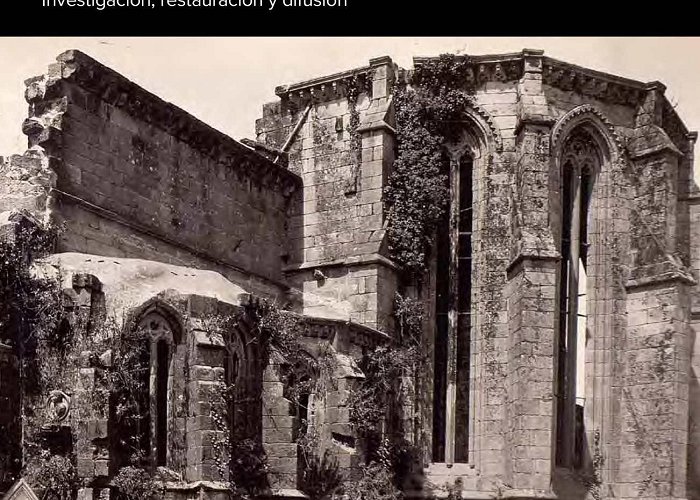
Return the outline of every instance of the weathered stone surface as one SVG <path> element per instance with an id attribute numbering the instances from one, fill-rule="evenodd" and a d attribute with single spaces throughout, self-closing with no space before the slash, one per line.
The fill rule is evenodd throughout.
<path id="1" fill-rule="evenodd" d="M 309 356 L 330 359 L 335 367 L 322 393 L 309 395 L 308 423 L 344 473 L 352 477 L 366 452 L 350 421 L 348 398 L 363 378 L 361 356 L 395 336 L 394 297 L 398 290 L 421 298 L 425 310 L 422 373 L 396 381 L 405 401 L 386 430 L 399 429 L 421 456 L 408 495 L 446 497 L 460 489 L 462 498 L 658 498 L 684 500 L 700 495 L 699 357 L 695 338 L 700 310 L 696 281 L 700 268 L 700 192 L 692 180 L 694 134 L 686 129 L 657 82 L 641 83 L 565 63 L 528 49 L 516 54 L 466 57 L 464 89 L 471 89 L 471 103 L 462 123 L 472 161 L 471 287 L 468 350 L 461 353 L 461 394 L 467 399 L 454 434 L 467 446 L 457 463 L 443 463 L 434 451 L 444 445 L 439 361 L 436 258 L 420 290 L 402 288 L 400 269 L 387 252 L 384 194 L 396 155 L 395 82 L 407 74 L 386 57 L 373 59 L 366 67 L 277 88 L 279 100 L 264 105 L 254 141 L 235 142 L 77 51 L 62 54 L 47 75 L 26 82 L 30 114 L 23 127 L 32 147 L 25 154 L 0 161 L 0 224 L 14 232 L 10 211 L 21 210 L 38 221 L 65 222 L 58 253 L 35 264 L 35 273 L 61 274 L 73 321 L 83 313 L 92 319 L 158 314 L 170 326 L 166 471 L 168 499 L 224 497 L 228 471 L 221 472 L 216 448 L 225 435 L 216 416 L 217 390 L 234 369 L 242 376 L 234 431 L 262 443 L 270 466 L 270 486 L 277 496 L 299 497 L 299 437 L 302 415 L 290 397 L 288 360 L 274 352 L 265 368 L 248 318 L 234 327 L 241 343 L 235 354 L 223 334 L 209 335 L 205 318 L 218 311 L 239 312 L 256 297 L 275 298 L 303 316 L 303 346 Z M 89 481 L 113 475 L 109 415 L 91 408 L 102 371 L 114 361 L 110 352 L 71 352 L 77 364 L 65 380 L 74 380 L 68 433 L 73 433 L 78 476 Z M 578 221 L 565 218 L 564 177 L 583 155 L 571 145 L 577 136 L 589 149 L 593 180 L 587 198 L 586 234 L 571 236 Z M 15 434 L 17 361 L 9 348 L 0 351 L 0 425 Z M 568 236 L 585 240 L 585 289 L 567 290 L 564 275 L 570 275 Z M 586 320 L 573 348 L 560 318 L 573 309 Z M 79 495 L 87 499 L 107 491 L 85 487 Z"/>

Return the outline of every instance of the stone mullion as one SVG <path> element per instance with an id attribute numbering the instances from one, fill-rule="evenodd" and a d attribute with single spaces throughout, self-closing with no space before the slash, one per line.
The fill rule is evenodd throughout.
<path id="1" fill-rule="evenodd" d="M 568 292 L 567 305 L 567 327 L 565 377 L 565 389 L 557 392 L 565 397 L 564 415 L 565 429 L 567 434 L 563 440 L 564 446 L 562 453 L 566 466 L 572 466 L 575 451 L 576 427 L 576 417 L 575 413 L 576 399 L 578 320 L 578 297 L 580 273 L 579 265 L 580 255 L 580 219 L 582 198 L 581 171 L 573 171 L 571 191 L 573 195 L 573 206 L 570 219 L 570 231 L 568 283 L 566 284 Z"/>
<path id="2" fill-rule="evenodd" d="M 610 436 L 615 434 L 607 427 L 610 420 L 607 415 L 610 411 L 611 377 L 611 347 L 614 333 L 607 325 L 607 320 L 610 314 L 609 305 L 613 285 L 611 273 L 607 272 L 606 262 L 610 262 L 609 250 L 610 246 L 605 236 L 610 234 L 606 216 L 609 212 L 610 195 L 609 190 L 609 173 L 605 169 L 595 180 L 591 203 L 591 220 L 589 234 L 590 247 L 593 251 L 589 252 L 587 299 L 587 316 L 593 320 L 586 323 L 591 332 L 590 338 L 591 346 L 586 349 L 586 399 L 584 407 L 584 422 L 591 460 L 596 454 L 596 445 L 600 447 L 598 453 L 605 453 L 604 467 L 610 467 L 609 449 L 602 446 L 609 443 Z M 603 470 L 595 472 L 604 480 Z"/>
<path id="3" fill-rule="evenodd" d="M 457 360 L 458 328 L 458 297 L 459 293 L 458 272 L 459 240 L 459 212 L 460 208 L 459 201 L 460 186 L 459 171 L 459 156 L 453 155 L 450 161 L 450 181 L 451 191 L 449 228 L 450 234 L 449 293 L 448 325 L 447 368 L 446 424 L 445 437 L 445 463 L 450 464 L 454 463 L 455 453 L 456 425 Z"/>

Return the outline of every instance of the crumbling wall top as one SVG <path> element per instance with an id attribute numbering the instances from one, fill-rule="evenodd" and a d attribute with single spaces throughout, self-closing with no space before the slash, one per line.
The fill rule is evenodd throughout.
<path id="1" fill-rule="evenodd" d="M 78 50 L 69 50 L 59 55 L 56 62 L 50 66 L 47 75 L 26 80 L 27 88 L 25 97 L 30 105 L 46 100 L 61 97 L 62 89 L 58 82 L 65 81 L 75 83 L 108 104 L 121 108 L 128 114 L 144 121 L 160 129 L 191 146 L 202 153 L 214 158 L 228 158 L 233 160 L 227 163 L 254 178 L 263 179 L 271 186 L 279 186 L 282 191 L 290 192 L 298 188 L 301 184 L 299 177 L 223 133 L 206 124 L 177 106 L 158 97 L 111 69 Z"/>

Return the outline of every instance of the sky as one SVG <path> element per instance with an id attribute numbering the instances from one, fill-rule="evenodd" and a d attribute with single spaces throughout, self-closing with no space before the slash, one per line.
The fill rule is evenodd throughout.
<path id="1" fill-rule="evenodd" d="M 690 130 L 700 130 L 700 38 L 532 38 L 528 37 L 436 38 L 312 38 L 306 37 L 284 38 L 0 38 L 0 155 L 24 152 L 26 139 L 21 132 L 21 124 L 28 112 L 24 98 L 24 80 L 43 73 L 59 53 L 69 49 L 79 49 L 164 99 L 173 103 L 205 122 L 236 139 L 254 138 L 254 122 L 260 116 L 263 103 L 276 100 L 274 87 L 366 65 L 370 58 L 387 55 L 404 68 L 412 66 L 412 57 L 452 53 L 477 55 L 520 51 L 524 48 L 543 49 L 548 56 L 586 67 L 642 81 L 659 80 L 667 86 L 667 95 Z"/>

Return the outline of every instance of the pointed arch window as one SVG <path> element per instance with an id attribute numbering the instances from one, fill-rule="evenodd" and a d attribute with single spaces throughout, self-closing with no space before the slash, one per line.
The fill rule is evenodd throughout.
<path id="1" fill-rule="evenodd" d="M 224 333 L 225 352 L 224 365 L 224 379 L 227 386 L 226 402 L 231 454 L 251 446 L 260 446 L 262 437 L 262 370 L 259 353 L 255 343 L 251 341 L 249 330 L 240 323 L 232 326 Z M 235 460 L 230 460 L 229 465 L 230 477 L 234 478 L 241 473 Z"/>
<path id="2" fill-rule="evenodd" d="M 138 329 L 144 334 L 146 345 L 144 352 L 143 361 L 149 368 L 144 372 L 147 376 L 147 383 L 149 399 L 147 406 L 149 422 L 142 430 L 142 449 L 146 451 L 152 465 L 157 466 L 166 466 L 168 458 L 168 445 L 169 423 L 171 416 L 172 366 L 173 354 L 177 340 L 172 324 L 163 315 L 156 311 L 152 311 L 143 316 L 138 325 Z"/>
<path id="3" fill-rule="evenodd" d="M 559 273 L 558 306 L 559 314 L 558 335 L 556 465 L 567 467 L 579 467 L 582 462 L 584 436 L 583 411 L 585 402 L 584 379 L 586 334 L 587 330 L 587 284 L 589 245 L 588 241 L 591 198 L 595 177 L 601 163 L 600 148 L 591 134 L 584 127 L 580 126 L 573 130 L 563 143 L 561 158 L 561 227 L 560 250 L 562 256 Z"/>
<path id="4" fill-rule="evenodd" d="M 437 261 L 436 278 L 436 325 L 434 375 L 433 425 L 433 462 L 468 463 L 469 443 L 469 384 L 471 329 L 472 324 L 471 311 L 472 243 L 473 213 L 473 158 L 468 152 L 460 155 L 452 155 L 449 164 L 450 202 L 448 211 L 438 230 L 436 250 Z"/>

